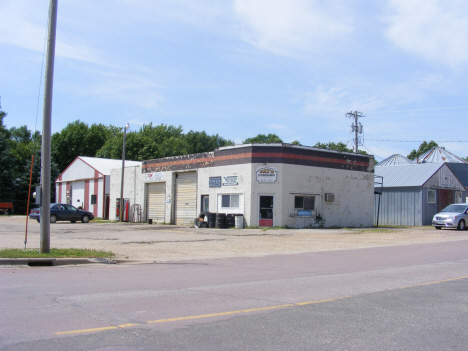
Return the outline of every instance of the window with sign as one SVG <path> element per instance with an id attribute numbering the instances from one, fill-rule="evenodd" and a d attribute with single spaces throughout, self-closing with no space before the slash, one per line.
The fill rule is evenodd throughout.
<path id="1" fill-rule="evenodd" d="M 455 192 L 455 203 L 462 203 L 462 192 Z"/>
<path id="2" fill-rule="evenodd" d="M 295 197 L 294 204 L 294 209 L 297 210 L 309 210 L 311 211 L 315 209 L 315 196 L 303 195 L 305 196 L 300 195 L 296 195 Z"/>

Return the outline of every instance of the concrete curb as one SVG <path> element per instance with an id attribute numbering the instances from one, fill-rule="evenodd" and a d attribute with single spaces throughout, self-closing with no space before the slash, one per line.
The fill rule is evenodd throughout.
<path id="1" fill-rule="evenodd" d="M 73 265 L 94 264 L 98 263 L 103 264 L 115 264 L 118 262 L 105 258 L 19 258 L 15 259 L 11 258 L 0 258 L 0 265 L 10 265 L 43 266 L 52 266 Z"/>

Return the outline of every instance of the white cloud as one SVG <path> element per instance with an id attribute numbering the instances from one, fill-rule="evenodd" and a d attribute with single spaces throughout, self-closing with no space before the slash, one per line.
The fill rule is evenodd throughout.
<path id="1" fill-rule="evenodd" d="M 234 0 L 234 10 L 241 23 L 243 39 L 248 42 L 262 49 L 289 56 L 295 56 L 302 52 L 318 52 L 326 47 L 331 48 L 331 43 L 345 40 L 353 31 L 351 18 L 350 14 L 351 10 L 343 5 L 343 1 L 335 0 L 324 2 L 305 0 Z"/>
<path id="2" fill-rule="evenodd" d="M 383 109 L 387 110 L 404 109 L 409 104 L 417 102 L 424 101 L 429 92 L 448 89 L 446 78 L 438 74 L 427 73 L 425 74 L 420 74 L 404 82 L 393 84 L 374 82 L 365 84 L 359 81 L 357 85 L 355 83 L 344 84 L 339 86 L 329 87 L 322 85 L 318 86 L 315 90 L 300 94 L 294 100 L 297 102 L 303 102 L 303 110 L 305 114 L 319 117 L 325 116 L 332 121 L 335 119 L 341 119 L 348 111 L 361 111 L 365 114 L 379 111 Z"/>
<path id="3" fill-rule="evenodd" d="M 45 42 L 47 31 L 48 21 L 48 7 L 34 2 L 18 0 L 10 1 L 3 2 L 0 6 L 0 37 L 0 43 L 15 46 L 42 53 L 45 49 Z M 56 48 L 56 56 L 68 58 L 81 61 L 97 63 L 102 65 L 106 63 L 100 56 L 98 51 L 84 44 L 69 39 L 62 33 L 57 31 Z"/>
<path id="4" fill-rule="evenodd" d="M 156 82 L 161 79 L 154 77 L 154 73 L 147 70 L 136 67 L 125 67 L 120 70 L 116 69 L 103 70 L 101 69 L 87 69 L 82 72 L 90 79 L 86 86 L 79 88 L 69 88 L 75 90 L 79 95 L 102 99 L 108 102 L 117 104 L 132 105 L 146 109 L 159 111 L 164 113 L 162 106 L 165 101 L 165 97 L 162 93 L 166 88 Z"/>
<path id="5" fill-rule="evenodd" d="M 267 126 L 271 129 L 281 131 L 289 131 L 289 128 L 287 126 L 279 124 L 270 124 Z"/>
<path id="6" fill-rule="evenodd" d="M 453 67 L 468 63 L 468 2 L 462 0 L 457 1 L 435 0 L 431 1 L 419 0 L 390 0 L 391 13 L 387 16 L 386 20 L 389 24 L 386 34 L 389 40 L 401 49 L 429 60 L 446 64 Z"/>

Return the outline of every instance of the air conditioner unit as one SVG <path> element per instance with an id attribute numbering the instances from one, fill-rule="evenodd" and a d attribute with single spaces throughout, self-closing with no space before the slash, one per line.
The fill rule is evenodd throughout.
<path id="1" fill-rule="evenodd" d="M 332 193 L 325 193 L 325 201 L 328 202 L 333 202 L 334 200 L 334 194 Z"/>

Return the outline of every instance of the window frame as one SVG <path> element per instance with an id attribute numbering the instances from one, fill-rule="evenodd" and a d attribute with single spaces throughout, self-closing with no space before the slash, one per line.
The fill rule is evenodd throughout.
<path id="1" fill-rule="evenodd" d="M 91 195 L 90 204 L 92 205 L 96 205 L 97 203 L 97 195 L 93 194 Z"/>
<path id="2" fill-rule="evenodd" d="M 221 208 L 226 209 L 239 209 L 240 207 L 240 194 L 220 194 L 221 196 Z M 228 195 L 229 197 L 229 202 L 228 206 L 224 206 L 224 200 Z M 233 197 L 237 197 L 237 206 L 232 206 L 233 201 L 232 200 Z"/>
<path id="3" fill-rule="evenodd" d="M 432 204 L 436 204 L 437 200 L 437 196 L 436 191 L 435 189 L 428 189 L 427 192 L 427 203 Z M 433 197 L 433 201 L 431 201 L 431 197 Z M 433 194 L 433 196 L 429 195 L 432 194 Z"/>
<path id="4" fill-rule="evenodd" d="M 316 200 L 315 202 L 316 195 L 294 195 L 294 210 L 297 211 L 315 211 L 316 205 Z M 312 208 L 306 208 L 306 198 L 310 198 L 313 199 L 313 204 Z M 296 207 L 296 202 L 298 198 L 302 198 L 302 207 Z"/>

